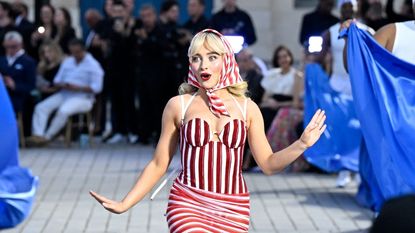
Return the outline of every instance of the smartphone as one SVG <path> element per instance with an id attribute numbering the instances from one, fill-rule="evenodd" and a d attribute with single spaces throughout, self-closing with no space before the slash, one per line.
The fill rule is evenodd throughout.
<path id="1" fill-rule="evenodd" d="M 310 36 L 308 40 L 308 52 L 311 53 L 317 53 L 321 52 L 323 44 L 323 38 L 320 36 Z"/>
<path id="2" fill-rule="evenodd" d="M 39 33 L 41 34 L 45 32 L 45 28 L 42 26 L 41 26 L 37 28 L 38 33 Z"/>
<path id="3" fill-rule="evenodd" d="M 224 37 L 227 39 L 231 46 L 235 54 L 240 52 L 244 47 L 244 38 L 243 36 L 235 35 L 225 35 Z"/>

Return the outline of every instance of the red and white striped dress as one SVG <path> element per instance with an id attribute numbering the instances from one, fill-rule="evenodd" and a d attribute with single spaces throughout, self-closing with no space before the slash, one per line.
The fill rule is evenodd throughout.
<path id="1" fill-rule="evenodd" d="M 212 141 L 213 135 L 208 122 L 200 118 L 191 119 L 184 123 L 184 115 L 195 95 L 193 95 L 185 108 L 182 96 L 182 125 L 180 129 L 180 143 L 182 170 L 174 182 L 170 195 L 166 214 L 170 232 L 248 232 L 249 224 L 249 195 L 246 184 L 242 175 L 242 158 L 247 132 L 245 119 L 233 119 L 227 123 L 218 135 L 219 141 Z M 247 99 L 243 110 L 236 100 L 234 100 L 246 119 L 246 109 Z"/>

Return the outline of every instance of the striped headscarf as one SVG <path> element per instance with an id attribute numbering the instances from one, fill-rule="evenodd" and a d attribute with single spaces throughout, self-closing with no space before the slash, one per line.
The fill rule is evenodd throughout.
<path id="1" fill-rule="evenodd" d="M 239 68 L 236 61 L 233 50 L 229 43 L 223 35 L 216 31 L 212 29 L 205 29 L 197 34 L 204 33 L 213 33 L 219 37 L 223 43 L 227 52 L 227 53 L 223 55 L 224 60 L 220 77 L 218 82 L 215 87 L 209 89 L 205 89 L 207 94 L 209 103 L 209 107 L 212 113 L 219 117 L 221 115 L 230 116 L 223 102 L 215 93 L 216 90 L 222 89 L 235 84 L 243 81 L 239 73 Z M 188 82 L 189 84 L 198 88 L 203 88 L 198 81 L 196 76 L 193 72 L 190 65 L 189 67 Z"/>

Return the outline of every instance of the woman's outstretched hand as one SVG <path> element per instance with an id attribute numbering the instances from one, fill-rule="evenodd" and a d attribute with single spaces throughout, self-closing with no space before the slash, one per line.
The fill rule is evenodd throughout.
<path id="1" fill-rule="evenodd" d="M 324 110 L 319 110 L 316 111 L 316 112 L 309 123 L 306 127 L 303 133 L 300 138 L 300 142 L 303 143 L 306 148 L 308 148 L 312 146 L 319 139 L 321 135 L 325 130 L 326 129 L 326 125 L 324 124 L 326 117 Z"/>
<path id="2" fill-rule="evenodd" d="M 111 212 L 116 214 L 120 214 L 128 210 L 128 208 L 121 202 L 114 201 L 107 198 L 96 193 L 92 191 L 89 191 L 90 195 L 96 199 L 105 209 Z"/>

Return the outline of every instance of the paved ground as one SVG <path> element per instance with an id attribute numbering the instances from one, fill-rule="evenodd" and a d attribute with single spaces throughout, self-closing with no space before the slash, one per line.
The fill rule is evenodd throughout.
<path id="1" fill-rule="evenodd" d="M 150 201 L 148 197 L 128 212 L 121 215 L 110 214 L 100 207 L 88 194 L 88 190 L 94 190 L 113 198 L 120 199 L 124 196 L 134 182 L 137 175 L 151 158 L 152 147 L 122 145 L 110 146 L 98 145 L 92 149 L 79 149 L 76 144 L 70 149 L 66 149 L 59 145 L 54 145 L 50 149 L 27 149 L 21 151 L 21 162 L 23 166 L 30 167 L 36 175 L 40 177 L 40 184 L 34 207 L 31 216 L 16 228 L 0 232 L 5 233 L 25 232 L 32 233 L 45 232 L 49 233 L 66 232 L 70 233 L 87 232 L 115 232 L 119 233 L 130 232 L 168 232 L 164 214 L 167 202 L 168 188 L 164 188 L 154 201 Z M 265 233 L 270 232 L 280 232 L 284 233 L 297 232 L 305 233 L 312 232 L 342 232 L 351 233 L 366 232 L 371 223 L 371 212 L 358 206 L 353 197 L 357 187 L 353 185 L 345 189 L 337 189 L 333 187 L 335 176 L 312 174 L 279 174 L 272 176 L 266 176 L 260 173 L 246 173 L 245 177 L 251 193 L 251 227 L 250 232 Z M 171 166 L 177 166 L 180 158 L 176 156 Z"/>

